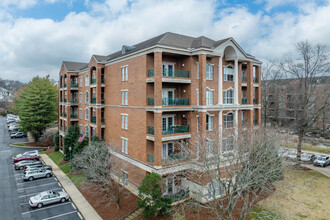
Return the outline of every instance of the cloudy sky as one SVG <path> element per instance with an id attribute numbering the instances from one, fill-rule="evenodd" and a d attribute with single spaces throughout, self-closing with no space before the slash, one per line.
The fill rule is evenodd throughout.
<path id="1" fill-rule="evenodd" d="M 88 62 L 92 54 L 106 55 L 121 49 L 122 44 L 131 45 L 168 31 L 196 37 L 203 35 L 216 40 L 232 36 L 248 53 L 255 55 L 259 60 L 275 59 L 293 55 L 296 42 L 303 40 L 330 45 L 330 0 L 202 0 L 0 0 L 0 78 L 13 79 L 27 82 L 37 75 L 42 76 L 49 74 L 56 80 L 62 60 Z"/>

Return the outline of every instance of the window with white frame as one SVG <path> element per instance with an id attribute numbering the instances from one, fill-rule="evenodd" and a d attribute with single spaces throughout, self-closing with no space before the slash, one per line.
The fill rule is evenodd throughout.
<path id="1" fill-rule="evenodd" d="M 121 91 L 122 99 L 122 103 L 120 104 L 124 105 L 127 105 L 128 103 L 128 91 L 127 90 L 123 90 Z"/>
<path id="2" fill-rule="evenodd" d="M 122 77 L 122 81 L 128 81 L 128 66 L 123 66 L 122 68 L 121 66 Z"/>
<path id="3" fill-rule="evenodd" d="M 85 109 L 85 120 L 89 120 L 89 110 L 87 109 Z"/>
<path id="4" fill-rule="evenodd" d="M 199 131 L 199 115 L 197 115 L 196 117 L 196 121 L 197 129 L 196 127 L 198 133 Z"/>
<path id="5" fill-rule="evenodd" d="M 234 81 L 234 71 L 233 67 L 229 66 L 227 67 L 225 67 L 224 70 L 224 81 Z"/>
<path id="6" fill-rule="evenodd" d="M 212 115 L 207 114 L 206 117 L 206 130 L 211 131 L 213 130 L 213 126 L 214 122 L 213 124 L 214 116 Z"/>
<path id="7" fill-rule="evenodd" d="M 199 79 L 199 63 L 197 61 L 196 65 L 197 63 L 197 79 Z"/>
<path id="8" fill-rule="evenodd" d="M 208 63 L 206 65 L 206 80 L 213 80 L 213 68 L 214 66 Z"/>
<path id="9" fill-rule="evenodd" d="M 233 128 L 234 126 L 234 115 L 233 113 L 229 113 L 225 115 L 224 118 L 224 124 L 225 128 Z"/>
<path id="10" fill-rule="evenodd" d="M 128 127 L 128 114 L 121 114 L 122 124 L 121 128 L 124 129 L 126 129 L 127 131 Z"/>
<path id="11" fill-rule="evenodd" d="M 83 96 L 81 92 L 79 95 L 79 103 L 83 103 Z"/>
<path id="12" fill-rule="evenodd" d="M 123 138 L 122 136 L 121 140 L 122 138 L 122 152 L 126 154 L 128 154 L 128 139 L 127 138 Z"/>
<path id="13" fill-rule="evenodd" d="M 225 153 L 232 152 L 234 149 L 234 136 L 230 136 L 230 137 L 224 139 L 223 142 L 223 152 Z"/>
<path id="14" fill-rule="evenodd" d="M 199 106 L 199 89 L 196 89 L 196 96 L 197 102 L 197 106 Z"/>
<path id="15" fill-rule="evenodd" d="M 208 199 L 214 199 L 224 194 L 224 188 L 222 184 L 219 180 L 216 180 L 212 181 L 212 182 L 208 184 Z"/>
<path id="16" fill-rule="evenodd" d="M 82 109 L 79 109 L 79 118 L 82 119 L 83 119 L 83 113 Z"/>
<path id="17" fill-rule="evenodd" d="M 225 91 L 224 92 L 224 104 L 234 104 L 234 91 L 233 89 L 229 89 Z"/>
<path id="18" fill-rule="evenodd" d="M 87 92 L 85 92 L 85 103 L 89 103 L 89 93 Z"/>
<path id="19" fill-rule="evenodd" d="M 87 124 L 85 127 L 85 134 L 87 138 L 89 135 L 89 128 Z"/>
<path id="20" fill-rule="evenodd" d="M 128 185 L 128 173 L 127 172 L 122 170 L 122 176 L 121 181 L 123 185 Z"/>
<path id="21" fill-rule="evenodd" d="M 165 179 L 163 179 L 163 183 L 162 188 L 163 195 L 169 195 L 173 194 L 174 190 L 175 182 L 175 178 L 171 176 L 172 177 L 168 177 Z"/>
<path id="22" fill-rule="evenodd" d="M 81 76 L 79 79 L 79 87 L 82 87 L 83 82 L 83 78 Z"/>
<path id="23" fill-rule="evenodd" d="M 206 156 L 209 157 L 213 156 L 214 148 L 214 141 L 212 140 L 206 140 Z"/>
<path id="24" fill-rule="evenodd" d="M 88 73 L 85 77 L 85 86 L 89 86 L 89 76 Z"/>
<path id="25" fill-rule="evenodd" d="M 206 90 L 206 105 L 213 105 L 213 93 L 214 91 L 208 88 Z"/>

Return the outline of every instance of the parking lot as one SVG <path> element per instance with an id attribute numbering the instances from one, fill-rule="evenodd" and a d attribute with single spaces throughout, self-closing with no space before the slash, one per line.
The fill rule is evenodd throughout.
<path id="1" fill-rule="evenodd" d="M 64 190 L 60 184 L 55 177 L 37 179 L 32 181 L 23 181 L 22 177 L 23 171 L 14 169 L 14 166 L 12 166 L 11 172 L 13 172 L 13 176 L 15 180 L 17 191 L 18 198 L 22 219 L 63 219 L 78 220 L 83 219 L 81 215 L 75 206 L 70 200 L 63 203 L 57 203 L 46 205 L 41 208 L 32 208 L 29 204 L 29 198 L 39 193 L 40 192 L 50 190 L 58 192 Z"/>

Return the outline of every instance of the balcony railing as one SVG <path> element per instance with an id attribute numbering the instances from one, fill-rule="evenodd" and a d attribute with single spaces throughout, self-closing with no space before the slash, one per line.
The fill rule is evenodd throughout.
<path id="1" fill-rule="evenodd" d="M 189 105 L 189 98 L 162 98 L 162 105 L 165 106 L 176 106 L 185 105 Z"/>
<path id="2" fill-rule="evenodd" d="M 96 98 L 91 98 L 91 103 L 95 104 L 96 102 Z"/>
<path id="3" fill-rule="evenodd" d="M 253 77 L 253 82 L 255 83 L 259 82 L 258 81 L 257 77 Z"/>
<path id="4" fill-rule="evenodd" d="M 64 102 L 67 102 L 67 99 L 65 97 Z"/>
<path id="5" fill-rule="evenodd" d="M 67 117 L 67 113 L 64 113 L 64 117 Z"/>
<path id="6" fill-rule="evenodd" d="M 63 88 L 63 86 L 64 85 L 60 84 L 60 88 Z"/>
<path id="7" fill-rule="evenodd" d="M 179 162 L 185 160 L 189 159 L 188 158 L 188 157 L 185 153 L 181 152 L 183 153 L 178 153 L 169 155 L 165 158 L 162 159 L 162 164 L 169 164 Z"/>
<path id="8" fill-rule="evenodd" d="M 101 123 L 104 124 L 105 123 L 105 119 L 103 118 L 101 118 Z"/>
<path id="9" fill-rule="evenodd" d="M 253 123 L 254 125 L 258 125 L 258 120 L 257 119 L 253 119 Z"/>
<path id="10" fill-rule="evenodd" d="M 247 77 L 246 76 L 242 76 L 242 82 L 247 82 Z"/>
<path id="11" fill-rule="evenodd" d="M 148 106 L 154 106 L 154 98 L 148 98 Z"/>
<path id="12" fill-rule="evenodd" d="M 69 101 L 72 103 L 78 103 L 78 98 L 73 98 Z"/>
<path id="13" fill-rule="evenodd" d="M 174 134 L 181 133 L 185 133 L 189 132 L 189 125 L 178 125 L 180 126 L 175 126 L 163 127 L 162 132 L 163 135 Z"/>
<path id="14" fill-rule="evenodd" d="M 152 154 L 148 154 L 147 157 L 147 161 L 153 164 L 154 162 L 154 155 Z"/>
<path id="15" fill-rule="evenodd" d="M 189 197 L 189 189 L 185 190 L 182 189 L 182 190 L 174 194 L 166 196 L 166 197 L 171 199 L 172 203 L 175 202 L 182 200 Z"/>
<path id="16" fill-rule="evenodd" d="M 63 116 L 63 113 L 61 111 L 60 116 Z"/>
<path id="17" fill-rule="evenodd" d="M 247 98 L 242 98 L 242 104 L 247 104 Z"/>
<path id="18" fill-rule="evenodd" d="M 91 117 L 91 121 L 92 123 L 96 123 L 96 117 Z"/>
<path id="19" fill-rule="evenodd" d="M 68 86 L 66 85 L 68 84 L 64 83 L 64 88 Z"/>
<path id="20" fill-rule="evenodd" d="M 63 126 L 61 126 L 60 129 L 61 130 L 63 131 Z"/>
<path id="21" fill-rule="evenodd" d="M 104 98 L 101 98 L 101 104 L 104 104 L 105 102 Z"/>
<path id="22" fill-rule="evenodd" d="M 148 126 L 148 134 L 154 135 L 154 127 L 152 126 Z"/>
<path id="23" fill-rule="evenodd" d="M 189 71 L 185 70 L 173 69 L 163 69 L 162 72 L 162 76 L 169 77 L 188 78 L 189 78 Z M 155 70 L 152 69 L 148 70 L 148 77 L 154 77 L 154 71 Z"/>
<path id="24" fill-rule="evenodd" d="M 78 87 L 78 83 L 76 82 L 71 82 L 71 87 Z"/>
<path id="25" fill-rule="evenodd" d="M 71 114 L 71 116 L 69 117 L 74 118 L 78 118 L 78 115 L 76 114 Z"/>
<path id="26" fill-rule="evenodd" d="M 104 77 L 101 77 L 101 83 L 104 83 L 105 81 Z"/>
<path id="27" fill-rule="evenodd" d="M 91 84 L 97 83 L 96 82 L 96 78 L 92 78 L 91 80 Z"/>
<path id="28" fill-rule="evenodd" d="M 61 97 L 60 102 L 63 102 L 63 98 L 62 99 Z"/>
<path id="29" fill-rule="evenodd" d="M 67 132 L 67 128 L 65 126 L 64 131 L 65 132 Z"/>
<path id="30" fill-rule="evenodd" d="M 257 99 L 255 97 L 253 100 L 253 104 L 258 104 L 257 101 Z"/>

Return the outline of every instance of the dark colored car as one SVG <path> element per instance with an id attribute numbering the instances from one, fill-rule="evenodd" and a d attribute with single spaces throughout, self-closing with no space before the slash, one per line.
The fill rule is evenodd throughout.
<path id="1" fill-rule="evenodd" d="M 20 161 L 27 160 L 39 160 L 39 156 L 26 155 L 22 155 L 13 159 L 14 163 L 16 163 Z"/>

